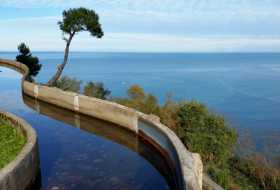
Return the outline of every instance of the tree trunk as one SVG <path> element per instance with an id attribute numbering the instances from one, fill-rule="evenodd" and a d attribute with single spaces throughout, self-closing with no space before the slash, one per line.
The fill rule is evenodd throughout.
<path id="1" fill-rule="evenodd" d="M 68 63 L 68 59 L 70 46 L 71 41 L 74 35 L 74 33 L 72 34 L 70 34 L 69 39 L 67 41 L 65 50 L 64 55 L 64 59 L 62 64 L 58 65 L 57 70 L 57 71 L 53 77 L 48 81 L 47 85 L 50 86 L 54 86 L 56 82 L 60 77 L 66 64 Z"/>

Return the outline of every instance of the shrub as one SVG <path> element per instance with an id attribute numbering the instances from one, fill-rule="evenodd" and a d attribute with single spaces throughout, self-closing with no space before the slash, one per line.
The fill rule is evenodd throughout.
<path id="1" fill-rule="evenodd" d="M 228 167 L 223 168 L 219 168 L 214 165 L 212 165 L 207 168 L 209 176 L 210 176 L 212 180 L 213 180 L 223 187 L 223 188 L 228 189 L 229 189 L 230 185 L 230 171 Z"/>
<path id="2" fill-rule="evenodd" d="M 159 115 L 159 110 L 160 108 L 157 101 L 156 97 L 150 94 L 145 94 L 144 90 L 139 86 L 138 85 L 134 85 L 130 87 L 127 92 L 128 98 L 123 98 L 115 99 L 115 101 L 121 104 L 138 110 L 144 113 L 148 114 L 152 114 Z"/>
<path id="3" fill-rule="evenodd" d="M 21 43 L 18 47 L 19 54 L 16 57 L 16 61 L 20 62 L 26 65 L 29 69 L 29 73 L 26 79 L 27 80 L 31 82 L 35 81 L 34 80 L 33 77 L 35 77 L 39 72 L 42 66 L 43 65 L 39 64 L 39 59 L 36 57 L 32 56 L 32 54 L 29 48 L 23 43 Z"/>
<path id="4" fill-rule="evenodd" d="M 104 99 L 105 100 L 109 96 L 111 92 L 107 89 L 105 89 L 103 83 L 95 82 L 88 82 L 86 86 L 84 88 L 84 94 L 87 96 L 95 97 L 100 99 Z"/>
<path id="5" fill-rule="evenodd" d="M 209 112 L 207 108 L 203 104 L 193 101 L 187 102 L 181 106 L 178 112 L 179 122 L 180 127 L 183 133 L 181 138 L 183 142 L 189 150 L 200 153 L 205 164 L 206 163 L 214 163 L 218 166 L 223 166 L 228 160 L 232 155 L 233 149 L 237 140 L 237 136 L 236 131 L 229 127 L 223 118 L 214 114 Z"/>
<path id="6" fill-rule="evenodd" d="M 143 89 L 138 85 L 132 85 L 127 91 L 127 93 L 128 97 L 132 100 L 141 100 L 145 99 L 146 94 L 145 93 Z"/>
<path id="7" fill-rule="evenodd" d="M 171 95 L 167 95 L 167 99 L 163 106 L 161 107 L 160 108 L 159 112 L 159 116 L 161 120 L 161 122 L 167 126 L 175 132 L 179 136 L 180 136 L 178 127 L 179 125 L 179 119 L 178 114 L 177 114 L 180 108 L 181 104 L 176 102 L 172 100 L 172 96 Z"/>
<path id="8" fill-rule="evenodd" d="M 235 158 L 231 159 L 231 164 L 232 168 L 237 170 L 243 174 L 252 181 L 256 183 L 258 185 L 258 189 L 280 190 L 280 171 L 276 168 L 272 167 L 267 161 L 264 156 L 263 156 L 259 154 L 254 154 L 245 158 L 233 157 Z"/>
<path id="9" fill-rule="evenodd" d="M 69 76 L 65 76 L 63 77 L 56 82 L 55 85 L 56 87 L 61 89 L 65 91 L 77 92 L 78 94 L 80 91 L 80 87 L 82 82 L 74 78 L 68 77 Z"/>
<path id="10" fill-rule="evenodd" d="M 277 169 L 280 170 L 280 156 L 277 156 L 275 159 L 275 164 L 274 164 Z"/>

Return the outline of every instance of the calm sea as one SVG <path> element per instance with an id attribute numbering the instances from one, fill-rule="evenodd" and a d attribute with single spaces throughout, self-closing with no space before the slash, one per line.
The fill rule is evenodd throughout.
<path id="1" fill-rule="evenodd" d="M 161 103 L 163 103 L 167 93 L 172 93 L 174 100 L 189 100 L 194 99 L 203 102 L 212 110 L 226 117 L 231 125 L 239 130 L 240 136 L 251 136 L 253 143 L 252 148 L 257 147 L 257 149 L 271 156 L 277 156 L 280 152 L 280 54 L 268 53 L 257 53 L 207 54 L 203 53 L 189 54 L 174 54 L 160 53 L 156 54 L 148 53 L 75 53 L 71 53 L 70 61 L 63 74 L 75 77 L 83 81 L 102 81 L 112 92 L 112 96 L 125 96 L 127 88 L 133 84 L 139 84 L 148 92 L 156 95 Z M 43 67 L 39 75 L 36 80 L 39 82 L 46 82 L 54 73 L 56 69 L 56 65 L 62 63 L 63 53 L 39 52 L 33 54 L 40 58 Z M 14 58 L 17 53 L 0 53 L 1 58 Z"/>

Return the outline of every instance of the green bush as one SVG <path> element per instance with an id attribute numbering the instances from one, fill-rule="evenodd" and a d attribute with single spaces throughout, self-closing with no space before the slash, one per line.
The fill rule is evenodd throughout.
<path id="1" fill-rule="evenodd" d="M 197 152 L 201 155 L 203 162 L 205 166 L 205 170 L 211 177 L 215 181 L 223 187 L 228 189 L 230 184 L 230 173 L 228 163 L 229 159 L 233 156 L 233 150 L 237 140 L 237 133 L 231 128 L 227 124 L 223 118 L 215 114 L 210 112 L 204 105 L 198 102 L 194 101 L 189 101 L 191 102 L 186 102 L 181 105 L 178 112 L 179 122 L 179 134 L 182 141 L 189 150 L 193 152 Z"/>
<path id="2" fill-rule="evenodd" d="M 280 170 L 270 165 L 265 158 L 265 157 L 260 154 L 256 154 L 243 158 L 235 157 L 231 160 L 230 164 L 232 168 L 240 172 L 257 185 L 254 189 L 263 189 L 276 190 L 280 190 Z"/>
<path id="3" fill-rule="evenodd" d="M 227 124 L 223 118 L 215 114 L 209 112 L 207 108 L 203 104 L 193 101 L 187 102 L 178 110 L 179 124 L 182 131 L 181 138 L 183 142 L 189 150 L 200 153 L 205 164 L 206 163 L 214 163 L 218 166 L 223 166 L 233 154 L 232 152 L 237 140 L 237 133 L 231 128 Z"/>
<path id="4" fill-rule="evenodd" d="M 161 122 L 167 126 L 171 129 L 179 136 L 179 127 L 178 129 L 179 123 L 179 119 L 178 114 L 177 114 L 181 106 L 181 103 L 176 102 L 172 100 L 172 96 L 171 95 L 167 95 L 167 99 L 163 106 L 161 106 L 159 112 L 159 116 L 161 120 Z"/>
<path id="5" fill-rule="evenodd" d="M 56 87 L 61 89 L 65 91 L 77 92 L 78 94 L 80 91 L 80 87 L 82 82 L 74 78 L 69 77 L 67 76 L 63 76 L 62 78 L 58 80 L 55 84 Z"/>
<path id="6" fill-rule="evenodd" d="M 32 56 L 32 54 L 29 48 L 23 43 L 21 43 L 18 47 L 19 54 L 16 57 L 16 61 L 20 62 L 26 65 L 29 69 L 29 73 L 26 79 L 27 80 L 31 82 L 35 81 L 34 80 L 33 77 L 35 77 L 39 72 L 42 66 L 43 65 L 39 64 L 39 59 L 36 57 Z"/>
<path id="7" fill-rule="evenodd" d="M 104 99 L 105 100 L 109 96 L 111 92 L 107 89 L 105 89 L 103 83 L 97 82 L 88 82 L 86 86 L 84 88 L 84 94 L 87 96 L 95 97 L 100 99 Z"/>
<path id="8" fill-rule="evenodd" d="M 145 99 L 146 95 L 143 89 L 138 85 L 133 85 L 127 90 L 127 94 L 129 98 L 129 99 L 134 100 L 141 100 Z"/>
<path id="9" fill-rule="evenodd" d="M 223 118 L 212 113 L 202 104 L 194 101 L 188 102 L 175 103 L 169 98 L 167 102 L 162 106 L 159 105 L 156 98 L 150 94 L 146 94 L 142 88 L 137 85 L 132 85 L 127 92 L 128 98 L 117 99 L 118 102 L 126 106 L 134 108 L 147 114 L 153 114 L 158 115 L 163 123 L 177 131 L 183 142 L 189 150 L 200 153 L 204 162 L 207 163 L 215 163 L 215 165 L 223 166 L 232 155 L 233 149 L 236 143 L 237 137 L 236 131 L 229 127 Z"/>
<path id="10" fill-rule="evenodd" d="M 138 85 L 134 85 L 130 87 L 127 92 L 128 98 L 123 98 L 115 99 L 115 101 L 121 104 L 138 110 L 144 113 L 151 114 L 159 115 L 159 110 L 160 108 L 157 101 L 156 97 L 150 94 L 145 94 L 144 90 L 139 86 Z"/>
<path id="11" fill-rule="evenodd" d="M 230 171 L 228 167 L 222 168 L 222 169 L 215 166 L 216 165 L 210 165 L 212 166 L 208 166 L 207 171 L 208 169 L 208 173 L 212 180 L 213 180 L 221 186 L 226 189 L 229 189 L 230 185 Z"/>

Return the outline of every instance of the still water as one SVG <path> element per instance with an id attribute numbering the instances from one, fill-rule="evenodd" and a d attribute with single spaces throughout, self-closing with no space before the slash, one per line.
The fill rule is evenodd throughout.
<path id="1" fill-rule="evenodd" d="M 21 76 L 15 72 L 0 66 L 0 109 L 11 112 L 23 118 L 33 126 L 37 132 L 39 140 L 41 175 L 41 183 L 37 189 L 48 190 L 56 189 L 61 190 L 68 189 L 66 190 L 77 189 L 81 190 L 96 189 L 102 190 L 113 189 L 117 190 L 120 189 L 168 189 L 173 188 L 171 170 L 165 166 L 168 165 L 165 160 L 156 154 L 155 150 L 135 135 L 112 124 L 92 118 L 76 114 L 72 112 L 54 107 L 26 96 L 22 96 L 20 86 L 20 80 Z"/>

